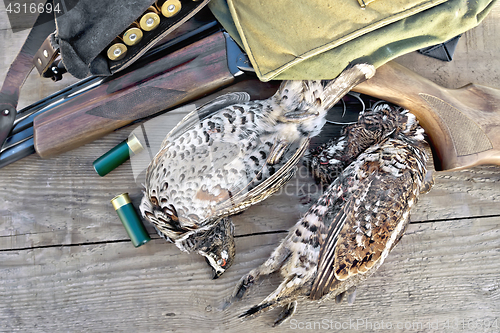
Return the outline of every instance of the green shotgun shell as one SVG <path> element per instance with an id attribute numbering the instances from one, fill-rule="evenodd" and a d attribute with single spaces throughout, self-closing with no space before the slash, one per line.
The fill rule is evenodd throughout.
<path id="1" fill-rule="evenodd" d="M 122 164 L 130 158 L 130 156 L 136 155 L 144 149 L 142 145 L 135 135 L 131 134 L 128 139 L 125 140 L 103 155 L 94 161 L 93 164 L 95 170 L 101 177 L 104 176 Z"/>
<path id="2" fill-rule="evenodd" d="M 150 238 L 142 222 L 133 206 L 129 197 L 128 193 L 124 193 L 117 196 L 111 200 L 111 202 L 120 219 L 126 230 L 134 246 L 138 247 L 150 241 Z"/>

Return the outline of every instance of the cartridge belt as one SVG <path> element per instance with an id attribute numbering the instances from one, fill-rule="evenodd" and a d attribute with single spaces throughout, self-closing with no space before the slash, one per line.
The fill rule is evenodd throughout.
<path id="1" fill-rule="evenodd" d="M 116 36 L 101 34 L 103 40 L 98 42 L 102 45 L 108 44 L 93 54 L 84 54 L 79 50 L 83 48 L 78 45 L 78 40 L 71 43 L 65 31 L 60 31 L 62 24 L 58 24 L 59 30 L 47 38 L 33 58 L 33 63 L 42 77 L 50 77 L 55 80 L 61 79 L 61 73 L 67 70 L 75 77 L 82 78 L 91 75 L 109 76 L 127 67 L 139 58 L 146 52 L 165 38 L 174 30 L 191 18 L 207 4 L 210 0 L 159 0 L 151 5 L 132 22 L 128 22 L 128 26 Z M 62 16 L 55 19 L 58 23 L 62 20 L 69 20 L 70 18 Z M 90 39 L 89 34 L 84 31 L 82 39 Z M 60 54 L 62 61 L 56 61 Z M 79 10 L 78 7 L 71 10 Z M 63 23 L 63 27 L 68 23 Z"/>

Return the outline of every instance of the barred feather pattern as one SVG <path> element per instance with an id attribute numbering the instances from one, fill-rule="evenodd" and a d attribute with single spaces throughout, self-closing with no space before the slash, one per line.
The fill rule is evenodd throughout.
<path id="1" fill-rule="evenodd" d="M 145 193 L 140 208 L 143 216 L 154 224 L 157 229 L 169 239 L 174 242 L 189 233 L 212 225 L 219 218 L 236 213 L 261 200 L 277 190 L 272 186 L 260 192 L 260 200 L 255 200 L 249 193 L 284 167 L 280 174 L 280 179 L 289 179 L 294 173 L 296 164 L 304 152 L 310 137 L 318 134 L 324 124 L 325 111 L 312 95 L 319 95 L 322 86 L 319 81 L 303 82 L 287 81 L 272 99 L 261 101 L 245 101 L 225 106 L 206 117 L 192 115 L 197 120 L 194 125 L 183 132 L 165 139 L 161 148 L 147 170 Z M 293 111 L 295 116 L 303 115 L 304 119 L 292 120 L 285 114 Z M 271 185 L 283 186 L 283 182 L 273 181 Z M 293 157 L 294 161 L 291 165 L 286 163 Z M 314 98 L 312 105 L 307 98 Z"/>
<path id="2" fill-rule="evenodd" d="M 354 85 L 374 75 L 374 66 L 363 64 L 349 68 L 333 81 L 284 81 L 276 93 L 268 99 L 259 101 L 250 101 L 247 93 L 235 93 L 224 95 L 203 106 L 186 116 L 164 139 L 161 148 L 147 169 L 144 194 L 140 207 L 143 217 L 152 223 L 164 238 L 176 244 L 179 249 L 186 252 L 196 251 L 205 258 L 214 271 L 214 277 L 220 276 L 232 263 L 235 251 L 231 222 L 227 217 L 242 211 L 273 194 L 293 176 L 298 162 L 305 152 L 311 137 L 319 134 L 325 122 L 326 112 Z"/>
<path id="3" fill-rule="evenodd" d="M 397 106 L 385 103 L 378 106 L 376 112 L 369 111 L 360 115 L 357 123 L 343 127 L 340 138 L 334 138 L 322 145 L 310 150 L 307 155 L 308 159 L 307 164 L 317 182 L 328 185 L 351 163 L 358 157 L 361 152 L 390 135 L 396 136 L 400 133 L 408 133 L 409 130 L 405 125 L 407 121 L 403 109 Z"/>
<path id="4" fill-rule="evenodd" d="M 360 115 L 359 122 L 346 128 L 343 136 L 319 148 L 312 156 L 322 166 L 314 171 L 317 178 L 330 180 L 339 169 L 343 169 L 333 180 L 319 199 L 295 225 L 266 262 L 241 279 L 235 290 L 234 299 L 240 299 L 252 284 L 262 276 L 280 271 L 283 279 L 278 288 L 261 302 L 240 316 L 250 317 L 278 306 L 285 307 L 275 324 L 280 324 L 293 314 L 298 299 L 321 300 L 338 296 L 350 290 L 378 269 L 403 234 L 409 219 L 410 210 L 415 204 L 424 185 L 427 157 L 423 145 L 423 132 L 414 115 L 409 112 L 387 104 L 380 104 L 373 111 Z"/>

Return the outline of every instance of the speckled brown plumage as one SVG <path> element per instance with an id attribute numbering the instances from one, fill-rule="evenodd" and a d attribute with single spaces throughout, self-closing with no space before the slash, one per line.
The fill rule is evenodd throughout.
<path id="1" fill-rule="evenodd" d="M 373 75 L 375 69 L 368 65 L 356 65 L 343 73 L 335 80 L 329 82 L 315 81 L 284 81 L 274 96 L 263 101 L 250 101 L 247 93 L 234 93 L 222 96 L 193 112 L 184 119 L 168 134 L 147 170 L 144 196 L 140 206 L 143 216 L 155 226 L 160 234 L 186 252 L 197 252 L 205 257 L 218 277 L 232 264 L 234 253 L 232 233 L 220 226 L 232 224 L 226 217 L 242 211 L 250 206 L 263 200 L 278 190 L 293 176 L 296 165 L 308 146 L 309 138 L 318 134 L 325 123 L 326 112 L 334 104 L 357 82 Z M 222 236 L 225 241 L 201 249 L 200 244 L 209 244 L 205 238 Z M 219 234 L 212 232 L 214 227 L 219 227 Z"/>
<path id="2" fill-rule="evenodd" d="M 386 106 L 377 108 L 377 112 L 368 112 L 365 114 L 360 114 L 358 121 L 354 124 L 346 126 L 342 129 L 341 136 L 330 141 L 309 151 L 307 163 L 317 181 L 327 186 L 352 162 L 364 151 L 375 143 L 380 141 L 388 135 L 392 134 L 396 135 L 405 129 L 405 116 L 399 113 L 394 114 L 392 107 Z"/>
<path id="3" fill-rule="evenodd" d="M 342 169 L 319 199 L 297 223 L 265 263 L 242 278 L 235 291 L 234 298 L 239 300 L 254 282 L 262 276 L 280 270 L 283 280 L 276 290 L 259 304 L 245 312 L 242 317 L 252 316 L 278 306 L 283 306 L 284 310 L 276 322 L 280 323 L 293 314 L 298 299 L 318 300 L 342 295 L 372 274 L 381 264 L 402 235 L 409 220 L 410 208 L 414 206 L 424 184 L 427 158 L 423 145 L 423 130 L 410 112 L 382 103 L 372 111 L 361 115 L 358 123 L 348 127 L 342 137 L 319 148 L 311 156 L 324 167 L 315 169 L 315 175 L 321 179 L 331 179 L 332 175 L 330 168 L 334 169 L 333 174 Z"/>

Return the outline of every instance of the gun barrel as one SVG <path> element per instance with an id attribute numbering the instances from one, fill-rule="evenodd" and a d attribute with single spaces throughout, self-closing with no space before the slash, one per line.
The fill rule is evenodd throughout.
<path id="1" fill-rule="evenodd" d="M 98 87 L 83 93 L 68 101 L 36 117 L 34 121 L 34 143 L 36 152 L 43 158 L 51 157 L 90 142 L 105 135 L 138 119 L 149 116 L 191 100 L 196 99 L 232 82 L 234 78 L 227 66 L 225 39 L 220 31 L 205 38 L 138 68 L 101 83 Z"/>

